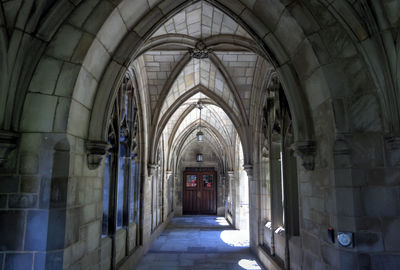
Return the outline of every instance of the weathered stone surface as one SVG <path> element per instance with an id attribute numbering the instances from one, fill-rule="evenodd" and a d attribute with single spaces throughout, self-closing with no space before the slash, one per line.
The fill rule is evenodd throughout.
<path id="1" fill-rule="evenodd" d="M 31 270 L 32 268 L 33 261 L 33 257 L 32 253 L 7 253 L 5 257 L 4 268 L 7 269 L 14 269 L 27 270 Z"/>
<path id="2" fill-rule="evenodd" d="M 15 176 L 2 176 L 0 180 L 0 193 L 13 193 L 18 192 L 19 186 L 19 177 Z"/>
<path id="3" fill-rule="evenodd" d="M 21 129 L 24 131 L 37 132 L 51 132 L 53 125 L 53 120 L 57 102 L 57 97 L 46 95 L 29 93 L 27 96 L 24 108 L 21 125 Z"/>
<path id="4" fill-rule="evenodd" d="M 6 251 L 12 250 L 16 251 L 19 250 L 23 250 L 23 241 L 25 222 L 25 213 L 22 211 L 7 210 L 9 211 L 0 211 L 0 220 L 3 220 L 0 223 L 0 232 L 2 236 L 0 240 L 0 251 Z"/>
<path id="5" fill-rule="evenodd" d="M 34 75 L 29 88 L 31 92 L 37 92 L 45 94 L 53 94 L 55 86 L 60 70 L 61 70 L 62 62 L 53 58 L 47 57 L 49 58 L 43 58 L 39 64 Z"/>
<path id="6" fill-rule="evenodd" d="M 363 206 L 365 213 L 370 216 L 398 216 L 400 211 L 400 207 L 398 203 L 397 203 L 399 199 L 397 190 L 389 187 L 366 187 L 361 189 L 361 193 Z"/>
<path id="7" fill-rule="evenodd" d="M 385 218 L 382 220 L 383 234 L 384 240 L 385 250 L 390 251 L 399 251 L 400 249 L 400 235 L 398 231 L 400 227 L 400 218 L 396 217 L 398 218 Z"/>
<path id="8" fill-rule="evenodd" d="M 38 204 L 38 199 L 37 195 L 31 194 L 10 194 L 9 196 L 9 200 L 8 204 L 9 208 L 36 208 Z"/>

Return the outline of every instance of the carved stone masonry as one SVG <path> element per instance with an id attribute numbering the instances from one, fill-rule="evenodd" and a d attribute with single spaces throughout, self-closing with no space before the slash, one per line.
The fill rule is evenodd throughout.
<path id="1" fill-rule="evenodd" d="M 9 154 L 17 147 L 17 140 L 19 136 L 17 133 L 15 133 L 7 131 L 0 131 L 0 168 L 2 168 L 5 164 L 8 159 Z"/>
<path id="2" fill-rule="evenodd" d="M 295 155 L 301 158 L 302 162 L 302 166 L 307 170 L 314 170 L 315 164 L 316 146 L 314 141 L 300 141 L 293 144 L 292 144 L 291 148 L 294 152 Z"/>
<path id="3" fill-rule="evenodd" d="M 400 166 L 400 136 L 393 135 L 389 135 L 385 137 L 386 153 L 386 158 L 389 166 Z"/>
<path id="4" fill-rule="evenodd" d="M 159 165 L 155 164 L 149 163 L 148 166 L 148 176 L 151 177 L 153 176 L 158 166 Z"/>
<path id="5" fill-rule="evenodd" d="M 246 164 L 244 165 L 243 166 L 243 167 L 247 174 L 248 178 L 251 178 L 253 175 L 253 165 L 251 164 Z"/>
<path id="6" fill-rule="evenodd" d="M 87 159 L 88 167 L 91 170 L 97 169 L 100 165 L 103 158 L 107 152 L 111 147 L 112 146 L 104 142 L 96 141 L 87 141 L 85 145 L 87 155 Z"/>
<path id="7" fill-rule="evenodd" d="M 198 42 L 195 47 L 196 48 L 191 48 L 190 47 L 189 52 L 192 58 L 199 59 L 204 59 L 209 57 L 209 53 L 213 51 L 212 50 L 205 47 L 207 46 L 202 42 Z"/>

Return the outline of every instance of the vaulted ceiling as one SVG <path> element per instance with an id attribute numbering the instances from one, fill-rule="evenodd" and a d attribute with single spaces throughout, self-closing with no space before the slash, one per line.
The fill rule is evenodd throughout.
<path id="1" fill-rule="evenodd" d="M 236 21 L 217 8 L 203 1 L 200 1 L 186 8 L 167 21 L 158 29 L 154 33 L 144 45 L 141 54 L 132 64 L 141 77 L 141 87 L 147 90 L 152 122 L 152 131 L 157 142 L 162 136 L 167 143 L 170 150 L 180 152 L 183 146 L 194 139 L 200 120 L 200 115 L 196 105 L 200 100 L 204 105 L 201 116 L 201 123 L 206 136 L 206 143 L 210 143 L 221 156 L 229 149 L 235 149 L 234 145 L 238 127 L 248 123 L 254 96 L 253 92 L 261 90 L 263 77 L 272 67 L 265 58 L 261 57 L 253 39 Z"/>

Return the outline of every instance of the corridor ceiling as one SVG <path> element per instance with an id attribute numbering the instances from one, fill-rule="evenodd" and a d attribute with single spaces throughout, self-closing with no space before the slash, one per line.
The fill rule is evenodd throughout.
<path id="1" fill-rule="evenodd" d="M 255 42 L 251 37 L 241 26 L 225 13 L 204 1 L 200 1 L 186 8 L 167 21 L 158 29 L 154 33 L 144 45 L 141 54 L 132 64 L 141 78 L 140 83 L 142 88 L 147 90 L 150 103 L 153 134 L 157 141 L 162 135 L 170 150 L 179 153 L 193 140 L 198 129 L 199 119 L 199 111 L 196 106 L 197 102 L 201 101 L 204 105 L 201 116 L 202 129 L 205 133 L 206 143 L 210 143 L 218 155 L 222 156 L 227 149 L 234 149 L 238 127 L 248 123 L 250 117 L 252 106 L 258 96 L 256 92 L 261 90 L 264 77 L 272 67 L 259 53 Z"/>

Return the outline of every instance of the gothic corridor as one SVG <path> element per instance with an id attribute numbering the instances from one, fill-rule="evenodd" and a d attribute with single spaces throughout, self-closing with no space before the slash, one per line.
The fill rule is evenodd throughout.
<path id="1" fill-rule="evenodd" d="M 219 269 L 370 270 L 399 270 L 400 264 L 400 0 L 0 0 L 0 270 L 86 270 Z"/>

